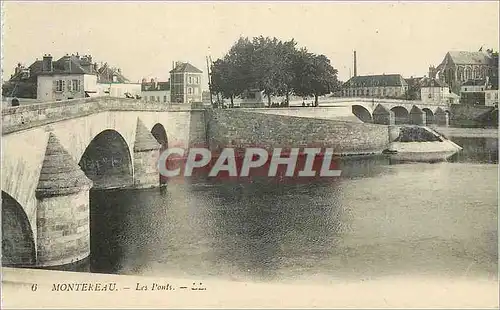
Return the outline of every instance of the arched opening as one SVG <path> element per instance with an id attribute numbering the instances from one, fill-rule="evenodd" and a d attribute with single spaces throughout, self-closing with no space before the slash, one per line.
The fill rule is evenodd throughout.
<path id="1" fill-rule="evenodd" d="M 394 112 L 395 120 L 395 124 L 408 124 L 409 122 L 409 115 L 408 110 L 401 106 L 395 106 L 390 110 Z"/>
<path id="2" fill-rule="evenodd" d="M 165 150 L 168 146 L 168 138 L 166 132 L 166 131 L 163 125 L 159 123 L 158 123 L 154 125 L 151 131 L 152 134 L 158 142 L 159 143 L 161 144 L 161 151 Z"/>
<path id="3" fill-rule="evenodd" d="M 432 111 L 428 108 L 423 108 L 422 111 L 425 112 L 426 116 L 426 125 L 429 125 L 434 124 L 434 115 Z"/>
<path id="4" fill-rule="evenodd" d="M 133 178 L 132 163 L 128 145 L 122 136 L 116 130 L 105 130 L 100 133 L 90 142 L 81 158 L 79 165 L 87 176 L 94 182 L 94 188 L 101 189 L 119 187 L 126 185 L 133 184 Z"/>
<path id="5" fill-rule="evenodd" d="M 27 217 L 27 216 L 22 207 L 15 199 L 8 194 L 2 191 L 2 266 L 31 266 L 36 264 L 36 256 L 34 240 L 32 229 Z"/>
<path id="6" fill-rule="evenodd" d="M 160 154 L 165 150 L 168 148 L 168 139 L 166 131 L 163 125 L 159 123 L 158 123 L 153 126 L 153 127 L 151 131 L 152 134 L 161 146 L 160 150 Z M 165 184 L 167 180 L 166 178 L 162 178 L 161 175 L 159 176 L 160 184 Z"/>
<path id="7" fill-rule="evenodd" d="M 352 113 L 358 118 L 365 123 L 371 123 L 373 122 L 371 113 L 364 107 L 360 105 L 353 105 L 352 108 Z"/>

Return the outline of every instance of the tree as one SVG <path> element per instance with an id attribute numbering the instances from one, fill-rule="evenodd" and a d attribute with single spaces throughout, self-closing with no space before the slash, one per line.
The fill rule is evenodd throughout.
<path id="1" fill-rule="evenodd" d="M 315 100 L 315 106 L 318 106 L 318 97 L 322 95 L 327 94 L 336 90 L 340 87 L 337 77 L 337 70 L 330 65 L 330 61 L 325 55 L 317 55 L 310 53 L 305 49 L 302 49 L 299 53 L 296 59 L 295 72 L 296 73 L 294 87 L 295 93 L 300 96 L 314 96 Z"/>
<path id="2" fill-rule="evenodd" d="M 289 95 L 293 93 L 304 96 L 315 96 L 315 105 L 318 105 L 318 97 L 336 90 L 340 87 L 336 77 L 337 70 L 332 67 L 328 58 L 323 55 L 317 55 L 310 53 L 304 48 L 297 50 L 294 39 L 283 42 L 275 38 L 259 36 L 252 39 L 240 38 L 222 59 L 218 59 L 212 66 L 212 73 L 211 90 L 221 94 L 225 97 L 231 99 L 231 106 L 233 102 L 233 98 L 252 88 L 262 90 L 267 98 L 268 106 L 271 106 L 271 97 L 275 95 L 286 96 L 286 103 L 289 103 Z"/>

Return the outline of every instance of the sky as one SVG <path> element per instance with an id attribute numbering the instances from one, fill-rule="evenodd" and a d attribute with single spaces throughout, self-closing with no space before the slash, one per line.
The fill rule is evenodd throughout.
<path id="1" fill-rule="evenodd" d="M 406 77 L 427 75 L 429 65 L 438 65 L 449 50 L 477 51 L 482 46 L 499 50 L 499 1 L 478 2 L 304 2 L 145 2 L 94 2 L 86 1 L 64 2 L 46 1 L 30 2 L 2 1 L 3 7 L 2 66 L 4 78 L 9 78 L 18 62 L 28 66 L 48 52 L 57 59 L 67 54 L 91 54 L 94 61 L 103 62 L 121 68 L 123 74 L 135 83 L 143 78 L 167 81 L 174 60 L 188 62 L 207 73 L 206 55 L 214 60 L 223 56 L 240 36 L 268 36 L 286 40 L 294 38 L 300 47 L 307 47 L 309 51 L 327 56 L 338 71 L 339 79 L 345 81 L 353 74 L 353 50 L 357 52 L 357 75 L 398 73 Z"/>

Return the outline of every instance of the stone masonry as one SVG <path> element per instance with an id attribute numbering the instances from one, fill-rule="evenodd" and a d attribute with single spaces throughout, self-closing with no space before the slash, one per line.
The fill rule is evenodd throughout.
<path id="1" fill-rule="evenodd" d="M 93 184 L 85 175 L 78 165 L 62 146 L 57 138 L 53 133 L 49 133 L 49 137 L 38 184 L 35 192 L 38 200 L 37 211 L 37 266 L 51 266 L 69 264 L 83 259 L 89 256 L 90 252 L 89 203 L 89 191 Z"/>
<path id="2" fill-rule="evenodd" d="M 158 165 L 159 151 L 161 146 L 154 137 L 141 120 L 137 117 L 136 133 L 133 151 L 134 155 L 134 187 L 141 188 L 154 187 L 159 185 L 159 174 Z"/>

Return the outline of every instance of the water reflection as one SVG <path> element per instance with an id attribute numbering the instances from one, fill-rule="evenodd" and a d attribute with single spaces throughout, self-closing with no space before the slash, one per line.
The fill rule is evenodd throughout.
<path id="1" fill-rule="evenodd" d="M 91 198 L 92 272 L 103 272 L 174 276 L 209 276 L 245 280 L 282 280 L 305 277 L 325 278 L 329 281 L 336 278 L 373 276 L 405 273 L 460 275 L 464 274 L 496 277 L 498 256 L 497 247 L 497 165 L 451 163 L 389 165 L 387 157 L 370 158 L 344 158 L 339 165 L 342 171 L 342 178 L 313 183 L 271 182 L 265 178 L 242 182 L 205 180 L 169 184 L 162 189 L 127 191 L 92 191 Z M 480 147 L 477 143 L 474 147 L 465 145 L 461 160 L 476 160 L 475 153 L 470 151 Z"/>
<path id="2" fill-rule="evenodd" d="M 449 160 L 453 162 L 458 162 L 491 163 L 498 163 L 498 138 L 476 138 L 454 137 L 450 137 L 451 140 L 462 147 L 464 149 L 455 155 Z"/>

